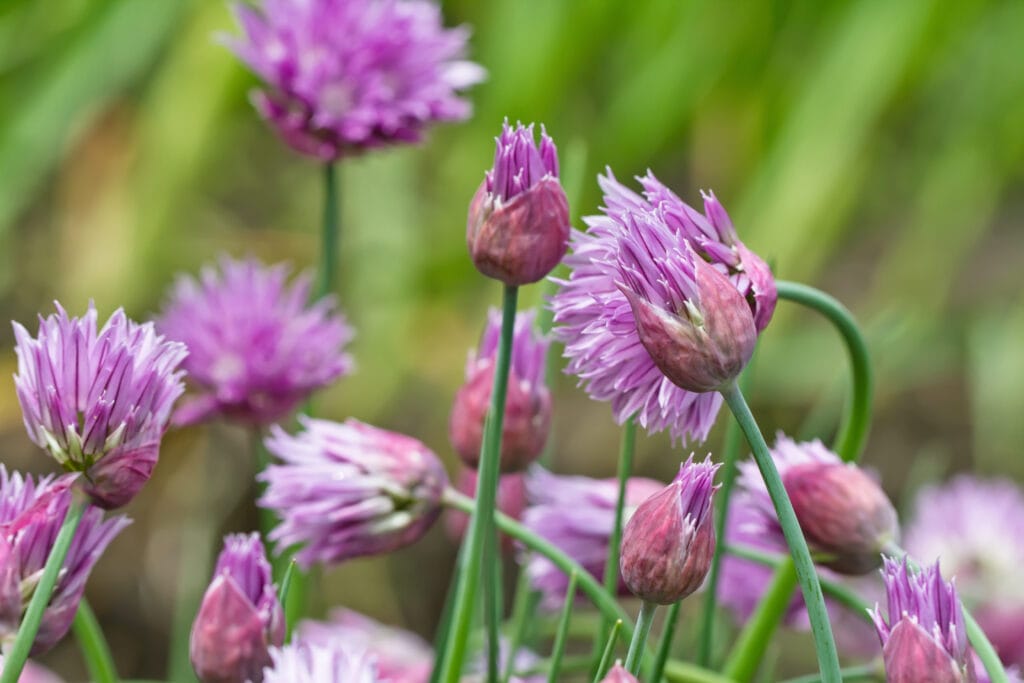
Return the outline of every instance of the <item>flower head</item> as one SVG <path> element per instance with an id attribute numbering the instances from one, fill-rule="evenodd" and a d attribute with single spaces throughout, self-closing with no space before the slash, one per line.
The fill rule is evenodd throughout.
<path id="1" fill-rule="evenodd" d="M 708 459 L 701 463 L 694 463 L 692 455 L 681 467 L 678 474 L 670 485 L 641 502 L 623 530 L 620 566 L 625 583 L 632 593 L 645 601 L 666 605 L 679 601 L 699 588 L 709 569 L 716 542 L 710 502 L 716 488 L 712 482 L 718 466 Z"/>
<path id="2" fill-rule="evenodd" d="M 70 318 L 58 302 L 56 314 L 40 319 L 38 335 L 34 339 L 21 324 L 14 323 L 18 364 L 15 384 L 27 431 L 33 442 L 45 449 L 68 471 L 84 473 L 83 486 L 97 506 L 109 509 L 125 506 L 149 479 L 157 461 L 160 443 L 174 401 L 183 393 L 182 372 L 177 368 L 187 354 L 185 345 L 163 339 L 150 323 L 138 324 L 128 319 L 120 308 L 97 330 L 97 313 L 92 303 L 82 318 Z"/>
<path id="3" fill-rule="evenodd" d="M 765 263 L 740 242 L 729 218 L 712 194 L 705 197 L 705 216 L 688 206 L 651 174 L 639 179 L 644 189 L 643 198 L 617 182 L 610 172 L 598 180 L 604 192 L 604 215 L 584 218 L 590 230 L 571 234 L 573 253 L 564 260 L 573 271 L 550 302 L 555 315 L 555 336 L 564 342 L 569 372 L 578 375 L 592 399 L 610 401 L 615 418 L 622 423 L 634 415 L 649 432 L 669 430 L 674 439 L 705 439 L 722 403 L 717 393 L 696 393 L 680 385 L 703 389 L 727 379 L 745 362 L 756 334 L 767 326 L 775 306 L 776 292 L 773 278 Z M 730 283 L 748 309 L 745 313 L 723 283 Z"/>
<path id="4" fill-rule="evenodd" d="M 73 477 L 67 474 L 59 478 L 45 477 L 37 481 L 16 472 L 11 473 L 0 463 L 0 644 L 10 643 L 16 635 L 24 612 L 33 595 L 71 502 Z M 115 515 L 106 520 L 101 510 L 89 506 L 83 514 L 41 623 L 32 651 L 35 655 L 44 652 L 57 643 L 69 630 L 83 593 L 89 574 L 107 546 L 129 522 L 124 516 Z"/>
<path id="5" fill-rule="evenodd" d="M 551 397 L 544 380 L 545 361 L 549 340 L 534 330 L 534 312 L 517 313 L 514 327 L 512 353 L 503 427 L 500 460 L 502 472 L 523 470 L 542 453 L 550 429 L 551 413 Z M 479 461 L 484 421 L 489 408 L 498 344 L 501 331 L 501 312 L 491 308 L 478 352 L 470 351 L 466 369 L 466 381 L 456 395 L 449 424 L 449 435 L 453 447 L 467 465 L 475 468 Z"/>
<path id="6" fill-rule="evenodd" d="M 215 569 L 214 577 L 205 594 L 191 632 L 190 654 L 193 667 L 199 679 L 206 683 L 260 683 L 263 670 L 270 662 L 268 648 L 273 645 L 280 646 L 284 641 L 286 618 L 272 582 L 271 569 L 258 533 L 227 536 Z"/>
<path id="7" fill-rule="evenodd" d="M 271 532 L 270 538 L 285 547 L 298 543 L 306 544 L 295 556 L 305 568 L 316 562 L 335 563 L 351 558 L 389 552 L 417 541 L 440 515 L 440 500 L 448 479 L 438 456 L 412 437 L 379 429 L 352 419 L 342 423 L 300 417 L 303 431 L 294 436 L 275 426 L 265 444 L 284 464 L 270 466 L 258 477 L 268 485 L 259 505 L 275 510 L 283 522 Z"/>
<path id="8" fill-rule="evenodd" d="M 235 10 L 245 37 L 229 40 L 229 48 L 268 85 L 251 96 L 258 111 L 294 150 L 328 161 L 386 145 L 418 142 L 432 122 L 465 120 L 472 112 L 469 103 L 458 97 L 457 92 L 483 80 L 485 73 L 480 66 L 462 59 L 470 31 L 466 28 L 444 29 L 439 6 L 424 0 L 264 0 L 259 10 L 240 3 Z"/>
<path id="9" fill-rule="evenodd" d="M 299 640 L 280 648 L 271 648 L 270 654 L 273 664 L 263 671 L 263 683 L 376 683 L 387 680 L 379 677 L 372 657 L 369 653 L 347 648 L 337 641 L 330 644 L 309 643 Z"/>
<path id="10" fill-rule="evenodd" d="M 179 276 L 158 325 L 168 337 L 185 343 L 190 351 L 184 366 L 198 392 L 174 415 L 175 423 L 188 424 L 219 414 L 252 425 L 267 425 L 284 417 L 316 390 L 352 370 L 352 359 L 343 350 L 354 334 L 342 315 L 334 312 L 334 303 L 329 297 L 309 305 L 310 278 L 306 274 L 287 285 L 288 268 L 284 265 L 265 267 L 255 260 L 238 261 L 222 258 L 219 269 L 204 268 L 198 280 L 186 275 Z"/>
<path id="11" fill-rule="evenodd" d="M 617 661 L 613 667 L 608 672 L 606 676 L 602 679 L 601 683 L 639 683 L 639 680 L 623 667 L 621 661 Z"/>
<path id="12" fill-rule="evenodd" d="M 523 285 L 538 281 L 550 273 L 566 253 L 570 230 L 568 201 L 558 178 L 558 160 L 555 145 L 542 126 L 540 145 L 535 144 L 533 125 L 510 127 L 506 121 L 497 142 L 493 168 L 487 172 L 470 205 L 467 223 L 467 244 L 474 263 L 481 273 L 510 285 Z"/>
<path id="13" fill-rule="evenodd" d="M 571 556 L 585 569 L 596 577 L 603 575 L 614 524 L 618 489 L 618 479 L 596 479 L 580 476 L 558 476 L 537 467 L 530 470 L 527 476 L 527 493 L 530 504 L 523 516 L 524 525 Z M 533 554 L 526 567 L 531 584 L 542 593 L 544 607 L 556 609 L 564 602 L 569 578 L 547 559 Z M 664 483 L 635 476 L 627 481 L 624 520 L 628 520 L 641 502 L 664 488 Z M 626 586 L 620 581 L 620 593 L 626 593 Z"/>
<path id="14" fill-rule="evenodd" d="M 499 477 L 496 503 L 498 511 L 516 520 L 520 520 L 526 507 L 527 498 L 525 477 L 524 473 L 510 473 Z M 457 542 L 463 538 L 469 522 L 469 516 L 460 510 L 448 509 L 445 513 L 446 529 Z M 476 470 L 463 468 L 459 474 L 456 485 L 457 490 L 472 498 L 476 496 L 477 478 Z M 512 538 L 504 534 L 500 534 L 501 549 L 510 553 L 514 547 Z"/>

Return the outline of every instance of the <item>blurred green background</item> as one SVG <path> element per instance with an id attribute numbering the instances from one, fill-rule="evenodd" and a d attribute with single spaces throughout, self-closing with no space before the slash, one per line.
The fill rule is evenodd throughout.
<path id="1" fill-rule="evenodd" d="M 359 371 L 316 399 L 317 412 L 335 418 L 351 416 L 418 436 L 455 466 L 446 444 L 447 409 L 488 306 L 499 302 L 499 287 L 475 273 L 463 246 L 466 205 L 490 162 L 502 117 L 543 122 L 558 143 L 576 217 L 595 212 L 600 200 L 594 177 L 607 163 L 622 180 L 650 168 L 685 199 L 697 203 L 700 188 L 715 189 L 748 244 L 773 264 L 779 276 L 813 283 L 843 299 L 865 325 L 877 370 L 876 419 L 866 457 L 900 503 L 916 485 L 958 469 L 1024 476 L 1024 234 L 1019 227 L 1024 213 L 1024 3 L 957 0 L 755 3 L 702 1 L 454 0 L 443 4 L 448 22 L 473 26 L 472 57 L 489 69 L 489 81 L 469 93 L 477 108 L 471 122 L 438 128 L 421 147 L 390 150 L 342 163 L 341 304 L 359 333 L 353 347 Z M 194 271 L 223 252 L 293 262 L 300 269 L 315 263 L 322 198 L 319 168 L 285 148 L 255 115 L 246 98 L 256 82 L 214 37 L 236 29 L 226 4 L 211 0 L 5 0 L 0 5 L 0 316 L 28 323 L 55 298 L 76 313 L 92 298 L 104 314 L 121 305 L 139 319 L 155 314 L 175 272 Z M 118 539 L 95 571 L 88 593 L 110 637 L 123 676 L 163 676 L 178 583 L 206 584 L 206 566 L 224 531 L 256 528 L 248 434 L 230 426 L 214 425 L 168 434 L 154 481 L 128 510 L 136 523 Z M 764 430 L 829 437 L 844 397 L 846 361 L 836 336 L 824 323 L 783 303 L 760 348 L 752 397 Z M 343 603 L 430 635 L 454 551 L 438 528 L 427 541 L 389 558 L 353 562 L 325 573 L 325 604 Z M 553 468 L 602 476 L 613 474 L 616 431 L 606 406 L 589 402 L 570 377 L 558 379 Z M 6 378 L 0 394 L 0 454 L 7 465 L 37 472 L 53 468 L 24 435 L 12 382 Z M 667 479 L 687 450 L 660 436 L 640 440 L 639 469 Z M 73 680 L 85 675 L 70 639 L 43 660 Z M 0 377 L 15 371 L 12 332 L 0 331 Z M 524 306 L 540 301 L 540 285 L 524 291 Z M 722 420 L 707 447 L 719 444 Z"/>

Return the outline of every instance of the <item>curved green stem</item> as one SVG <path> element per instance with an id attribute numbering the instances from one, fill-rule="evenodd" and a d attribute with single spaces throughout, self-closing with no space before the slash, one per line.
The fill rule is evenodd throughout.
<path id="1" fill-rule="evenodd" d="M 73 623 L 73 630 L 91 679 L 95 683 L 117 683 L 118 678 L 111 651 L 93 611 L 85 598 L 80 601 Z"/>
<path id="2" fill-rule="evenodd" d="M 660 682 L 672 647 L 681 606 L 681 600 L 670 606 L 664 621 L 662 632 L 654 664 L 647 679 L 655 683 Z"/>
<path id="3" fill-rule="evenodd" d="M 335 291 L 336 265 L 340 224 L 338 183 L 336 177 L 336 163 L 329 162 L 324 165 L 324 205 L 320 251 L 320 267 L 317 290 L 317 299 Z"/>
<path id="4" fill-rule="evenodd" d="M 594 675 L 593 683 L 599 683 L 611 665 L 619 632 L 624 622 L 620 619 L 615 621 L 612 627 L 606 643 L 603 649 L 602 656 Z"/>
<path id="5" fill-rule="evenodd" d="M 455 683 L 459 680 L 467 646 L 476 591 L 482 575 L 484 586 L 484 599 L 493 605 L 494 593 L 499 587 L 493 583 L 495 573 L 492 569 L 497 545 L 494 525 L 497 487 L 500 468 L 500 452 L 518 292 L 518 287 L 506 285 L 504 289 L 502 328 L 497 352 L 491 401 L 485 424 L 479 467 L 476 503 L 470 513 L 469 527 L 466 536 L 466 563 L 460 567 L 451 633 L 445 650 L 442 682 Z M 496 629 L 488 626 L 489 648 L 496 649 Z"/>
<path id="6" fill-rule="evenodd" d="M 27 608 L 12 646 L 5 654 L 3 671 L 0 675 L 0 683 L 17 683 L 39 629 L 44 612 L 50 601 L 55 585 L 87 503 L 78 499 L 76 493 L 71 502 L 46 562 L 41 576 Z"/>
<path id="7" fill-rule="evenodd" d="M 819 668 L 825 683 L 840 683 L 838 655 L 818 577 L 806 542 L 789 499 L 762 434 L 738 386 L 734 383 L 720 392 L 735 416 L 747 439 L 775 509 L 795 567 L 798 582 L 802 590 L 808 612 Z"/>
<path id="8" fill-rule="evenodd" d="M 632 636 L 624 667 L 635 676 L 639 671 L 641 658 L 641 653 L 645 647 L 657 606 L 658 605 L 643 599 L 637 621 L 636 628 Z"/>
<path id="9" fill-rule="evenodd" d="M 862 681 L 874 681 L 882 679 L 883 676 L 876 665 L 863 665 L 841 669 L 844 683 L 850 683 Z M 818 683 L 822 680 L 820 674 L 811 674 L 789 679 L 781 683 Z"/>
<path id="10" fill-rule="evenodd" d="M 812 309 L 826 317 L 838 330 L 846 346 L 850 361 L 852 380 L 850 397 L 832 449 L 846 461 L 855 461 L 860 455 L 866 440 L 870 424 L 873 382 L 870 360 L 867 345 L 852 313 L 840 302 L 833 297 L 815 288 L 799 283 L 777 280 L 776 284 L 779 297 L 802 305 Z"/>
<path id="11" fill-rule="evenodd" d="M 749 681 L 753 679 L 771 639 L 772 634 L 781 622 L 788 607 L 794 590 L 797 585 L 797 577 L 792 559 L 786 557 L 778 565 L 772 579 L 757 605 L 755 610 L 744 626 L 725 665 L 724 674 L 738 681 Z"/>
<path id="12" fill-rule="evenodd" d="M 700 667 L 691 663 L 674 660 L 670 660 L 666 665 L 664 676 L 670 683 L 735 683 L 733 680 L 721 674 Z"/>

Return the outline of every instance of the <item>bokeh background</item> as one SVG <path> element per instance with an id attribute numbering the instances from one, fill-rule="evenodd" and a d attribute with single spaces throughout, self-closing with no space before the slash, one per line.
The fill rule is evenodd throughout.
<path id="1" fill-rule="evenodd" d="M 600 200 L 594 176 L 609 164 L 622 179 L 650 168 L 685 199 L 699 201 L 699 188 L 714 188 L 748 244 L 771 262 L 780 277 L 810 282 L 842 298 L 864 324 L 877 370 L 876 418 L 865 458 L 901 505 L 918 485 L 959 470 L 1024 477 L 1024 181 L 1024 3 L 957 0 L 814 2 L 452 0 L 443 4 L 448 23 L 473 26 L 472 56 L 489 70 L 489 80 L 469 94 L 477 109 L 468 123 L 436 129 L 423 146 L 385 151 L 342 163 L 341 304 L 359 333 L 353 347 L 359 371 L 316 398 L 316 409 L 327 417 L 351 416 L 418 436 L 454 466 L 446 436 L 448 406 L 489 305 L 499 302 L 499 288 L 476 273 L 464 250 L 466 204 L 489 165 L 502 119 L 544 122 L 559 146 L 575 217 L 595 212 Z M 77 312 L 93 298 L 103 314 L 123 305 L 137 319 L 154 315 L 175 272 L 194 271 L 223 253 L 289 261 L 299 270 L 316 262 L 322 189 L 319 168 L 285 148 L 253 113 L 246 93 L 257 84 L 215 36 L 236 31 L 228 6 L 216 0 L 6 0 L 0 4 L 0 317 L 29 323 L 55 299 Z M 180 637 L 195 607 L 175 608 L 175 594 L 202 590 L 222 532 L 256 528 L 250 434 L 217 424 L 167 434 L 155 480 L 127 511 L 135 520 L 98 565 L 87 592 L 110 638 L 122 676 L 155 678 L 187 669 Z M 761 345 L 753 378 L 752 399 L 765 431 L 830 437 L 846 391 L 846 361 L 837 337 L 825 323 L 783 302 Z M 455 548 L 440 528 L 419 545 L 388 558 L 357 561 L 324 573 L 321 608 L 342 603 L 430 636 L 443 596 Z M 589 402 L 570 377 L 558 379 L 551 467 L 560 471 L 612 476 L 617 436 L 607 406 Z M 10 327 L 1 327 L 0 349 L 0 459 L 9 466 L 43 473 L 53 464 L 27 440 L 10 378 L 16 367 Z M 661 436 L 640 439 L 639 470 L 667 479 L 690 449 Z M 74 681 L 85 677 L 71 638 L 42 660 Z M 525 290 L 523 306 L 540 301 L 542 285 Z M 718 448 L 724 417 L 706 447 Z"/>

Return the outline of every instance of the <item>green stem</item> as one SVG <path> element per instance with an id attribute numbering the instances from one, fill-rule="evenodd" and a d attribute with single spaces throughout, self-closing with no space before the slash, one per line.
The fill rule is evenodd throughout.
<path id="1" fill-rule="evenodd" d="M 618 636 L 623 624 L 623 620 L 619 619 L 614 622 L 611 629 L 595 674 L 593 683 L 599 683 L 611 665 Z"/>
<path id="2" fill-rule="evenodd" d="M 493 572 L 490 567 L 495 560 L 496 540 L 487 542 L 496 535 L 494 525 L 497 487 L 500 467 L 500 451 L 518 291 L 518 287 L 505 285 L 504 292 L 502 326 L 495 366 L 495 371 L 490 406 L 485 424 L 478 474 L 478 482 L 476 502 L 471 511 L 469 525 L 464 543 L 468 545 L 465 565 L 460 567 L 451 634 L 443 658 L 443 683 L 455 683 L 459 680 L 467 646 L 477 586 L 483 576 L 485 600 L 490 601 L 498 587 L 493 586 Z"/>
<path id="3" fill-rule="evenodd" d="M 339 196 L 335 162 L 329 162 L 324 165 L 324 206 L 320 252 L 320 269 L 318 281 L 317 294 L 318 299 L 334 291 L 335 286 L 336 266 L 340 220 L 338 208 L 339 204 Z"/>
<path id="4" fill-rule="evenodd" d="M 292 582 L 296 571 L 296 561 L 293 559 L 289 562 L 279 586 L 279 600 L 283 610 L 287 611 L 288 599 Z"/>
<path id="5" fill-rule="evenodd" d="M 512 629 L 509 644 L 509 652 L 514 653 L 518 652 L 525 639 L 532 615 L 539 601 L 540 594 L 530 586 L 528 574 L 525 569 L 521 569 L 517 581 L 515 600 L 511 620 Z M 505 683 L 509 682 L 514 672 L 515 657 L 509 655 L 502 679 Z"/>
<path id="6" fill-rule="evenodd" d="M 55 585 L 87 503 L 77 499 L 77 492 L 71 501 L 40 578 L 27 608 L 16 637 L 9 651 L 5 652 L 4 668 L 0 676 L 0 683 L 17 683 L 39 629 L 44 612 L 50 601 Z"/>
<path id="7" fill-rule="evenodd" d="M 846 346 L 850 361 L 852 380 L 850 395 L 843 418 L 832 449 L 846 461 L 856 461 L 863 450 L 870 424 L 873 380 L 869 354 L 866 342 L 851 312 L 840 302 L 833 297 L 815 288 L 799 283 L 777 280 L 776 285 L 779 297 L 808 307 L 826 317 L 838 330 Z"/>
<path id="8" fill-rule="evenodd" d="M 772 634 L 781 622 L 788 607 L 797 584 L 797 577 L 793 561 L 787 557 L 778 565 L 771 581 L 753 613 L 746 623 L 736 642 L 724 668 L 724 674 L 738 681 L 750 681 L 756 673 L 765 652 L 770 642 Z"/>
<path id="9" fill-rule="evenodd" d="M 450 634 L 458 578 L 462 571 L 461 567 L 465 562 L 465 554 L 466 545 L 462 544 L 456 559 L 456 566 L 447 590 L 441 614 L 436 630 L 433 650 L 436 654 L 445 651 Z M 435 656 L 429 683 L 436 683 L 440 681 L 442 662 L 440 657 Z"/>
<path id="10" fill-rule="evenodd" d="M 731 679 L 716 672 L 710 671 L 690 663 L 670 659 L 666 666 L 664 676 L 670 683 L 736 683 Z"/>
<path id="11" fill-rule="evenodd" d="M 574 571 L 570 574 L 567 592 L 553 646 L 548 674 L 548 683 L 557 683 L 565 647 L 568 637 L 568 632 L 575 600 L 578 573 Z M 514 650 L 509 656 L 514 659 Z"/>
<path id="12" fill-rule="evenodd" d="M 111 651 L 93 611 L 85 598 L 80 601 L 73 623 L 73 630 L 91 679 L 95 683 L 117 683 L 118 678 Z"/>
<path id="13" fill-rule="evenodd" d="M 485 536 L 484 571 L 489 571 L 490 589 L 485 591 L 484 617 L 487 630 L 487 681 L 499 682 L 500 654 L 500 626 L 503 610 L 501 559 L 493 546 L 498 542 L 496 534 L 489 534 Z M 514 659 L 514 655 L 510 655 L 510 659 Z"/>
<path id="14" fill-rule="evenodd" d="M 657 604 L 644 600 L 641 604 L 641 608 L 637 620 L 637 624 L 631 640 L 624 667 L 635 676 L 639 671 L 643 651 L 650 631 Z"/>
<path id="15" fill-rule="evenodd" d="M 659 645 L 657 652 L 655 661 L 648 679 L 653 683 L 658 683 L 661 679 L 670 654 L 674 638 L 679 615 L 681 608 L 681 601 L 671 604 L 665 619 Z"/>
<path id="16" fill-rule="evenodd" d="M 856 681 L 872 681 L 879 680 L 882 676 L 877 666 L 871 665 L 863 665 L 861 666 L 848 667 L 841 670 L 844 683 L 852 683 Z M 822 680 L 820 674 L 811 674 L 788 679 L 782 683 L 818 683 Z"/>
<path id="17" fill-rule="evenodd" d="M 825 683 L 840 683 L 838 655 L 818 577 L 806 542 L 789 499 L 762 434 L 738 386 L 734 383 L 720 392 L 735 416 L 748 441 L 774 507 L 793 560 L 798 582 L 802 590 L 808 613 L 819 667 Z"/>

